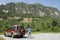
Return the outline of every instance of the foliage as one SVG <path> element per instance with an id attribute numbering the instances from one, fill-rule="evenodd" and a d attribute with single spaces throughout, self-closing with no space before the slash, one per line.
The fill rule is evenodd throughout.
<path id="1" fill-rule="evenodd" d="M 25 27 L 25 28 L 27 32 L 28 24 L 29 24 L 32 29 L 33 32 L 60 32 L 60 19 L 47 18 L 38 18 L 35 20 L 33 20 L 33 21 L 28 23 L 24 23 L 20 21 L 17 21 L 20 19 L 14 19 L 4 20 L 0 21 L 0 32 L 4 32 L 2 31 L 6 30 L 6 28 L 10 27 L 8 26 L 17 25 L 21 25 Z M 38 20 L 37 19 L 38 19 L 40 19 Z"/>
<path id="2" fill-rule="evenodd" d="M 10 2 L 12 3 L 9 3 L 5 5 L 0 5 L 0 18 L 3 18 L 3 20 L 0 20 L 0 32 L 2 32 L 6 30 L 9 26 L 16 25 L 23 25 L 25 28 L 27 32 L 28 24 L 29 24 L 32 29 L 33 32 L 60 32 L 60 16 L 59 18 L 60 13 L 59 15 L 60 12 L 58 9 L 51 7 L 47 7 L 40 4 L 28 4 L 21 2 L 22 3 L 18 3 L 20 2 L 16 3 Z M 26 23 L 22 22 L 23 18 L 32 18 L 32 22 L 30 22 Z M 55 11 L 58 12 L 58 13 L 59 14 L 56 18 Z M 13 17 L 21 17 L 21 19 L 16 19 Z M 42 14 L 45 13 L 44 16 L 40 16 L 40 14 Z M 5 13 L 7 12 L 3 12 L 3 10 L 7 11 L 6 10 L 9 12 Z M 51 12 L 53 15 L 51 17 Z M 10 17 L 13 19 L 8 19 Z"/>

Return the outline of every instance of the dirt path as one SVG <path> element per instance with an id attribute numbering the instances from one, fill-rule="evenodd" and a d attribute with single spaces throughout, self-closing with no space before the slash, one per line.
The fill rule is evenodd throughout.
<path id="1" fill-rule="evenodd" d="M 49 33 L 41 33 L 39 34 L 32 34 L 32 38 L 30 39 L 27 38 L 27 35 L 26 35 L 22 38 L 17 38 L 5 37 L 4 35 L 0 35 L 7 40 L 60 40 L 60 33 L 56 34 L 51 33 L 53 34 Z"/>

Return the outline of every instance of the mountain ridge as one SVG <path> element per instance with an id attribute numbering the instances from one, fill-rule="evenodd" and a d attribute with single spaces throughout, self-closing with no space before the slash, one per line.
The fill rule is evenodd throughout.
<path id="1" fill-rule="evenodd" d="M 60 13 L 60 11 L 56 8 L 52 7 L 48 7 L 38 3 L 32 4 L 28 4 L 23 2 L 19 2 L 15 3 L 11 2 L 12 3 L 8 3 L 5 5 L 0 5 L 0 12 L 9 13 L 19 13 L 26 14 L 30 14 L 42 17 L 48 16 L 46 17 L 50 16 L 54 16 L 55 18 L 55 16 L 58 17 L 59 17 Z"/>

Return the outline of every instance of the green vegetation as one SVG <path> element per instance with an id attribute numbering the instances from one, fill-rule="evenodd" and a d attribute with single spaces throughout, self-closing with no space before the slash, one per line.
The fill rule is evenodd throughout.
<path id="1" fill-rule="evenodd" d="M 25 15 L 31 15 L 29 16 L 30 18 L 32 14 L 34 16 L 32 17 L 39 16 L 45 16 L 43 17 L 48 16 L 46 17 L 51 16 L 52 16 L 56 17 L 58 14 L 58 18 L 60 14 L 59 15 L 60 12 L 57 8 L 49 7 L 36 3 L 37 4 L 28 4 L 21 2 L 20 4 L 19 2 L 15 3 L 11 2 L 12 3 L 8 3 L 5 5 L 1 4 L 3 5 L 0 5 L 0 17 L 6 18 L 7 16 L 10 17 L 17 16 L 21 16 L 22 15 L 26 17 Z M 55 13 L 56 12 L 58 13 Z M 42 14 L 41 15 L 41 13 L 42 13 Z M 2 17 L 2 15 L 3 15 L 3 16 Z"/>
<path id="2" fill-rule="evenodd" d="M 44 6 L 40 4 L 27 4 L 22 2 L 20 3 L 9 3 L 5 5 L 0 5 L 0 18 L 3 18 L 3 20 L 0 20 L 0 32 L 4 32 L 9 26 L 16 25 L 23 25 L 25 28 L 27 32 L 28 24 L 31 26 L 33 32 L 60 32 L 60 12 L 57 8 L 49 7 Z M 32 18 L 32 21 L 27 23 L 28 22 L 23 23 L 25 22 L 22 22 L 23 18 Z M 22 17 L 18 19 L 17 19 L 13 17 Z M 56 13 L 55 14 L 55 12 L 56 12 Z"/>
<path id="3" fill-rule="evenodd" d="M 12 26 L 12 25 L 23 25 L 25 28 L 27 32 L 28 24 L 30 25 L 31 28 L 31 27 L 33 32 L 60 32 L 60 19 L 57 18 L 55 19 L 55 18 L 38 18 L 36 19 L 35 17 L 32 21 L 32 22 L 29 22 L 29 23 L 23 23 L 23 22 L 21 22 L 21 20 L 17 19 L 2 20 L 0 21 L 0 32 L 2 32 L 7 29 L 9 26 Z M 39 19 L 39 20 L 38 20 Z"/>

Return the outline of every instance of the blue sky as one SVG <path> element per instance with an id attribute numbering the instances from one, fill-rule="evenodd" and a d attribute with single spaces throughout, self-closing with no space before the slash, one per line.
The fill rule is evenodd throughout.
<path id="1" fill-rule="evenodd" d="M 35 3 L 39 3 L 44 5 L 47 6 L 55 7 L 59 9 L 60 11 L 60 0 L 0 0 L 0 4 L 5 4 L 11 2 L 16 2 L 14 3 L 19 2 L 23 2 L 31 4 Z"/>

